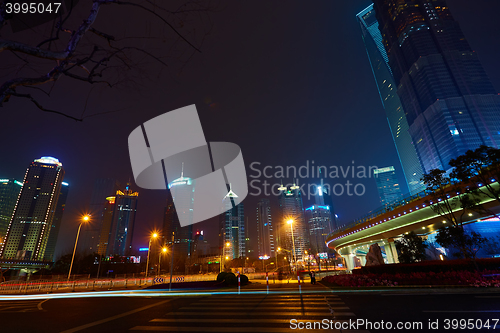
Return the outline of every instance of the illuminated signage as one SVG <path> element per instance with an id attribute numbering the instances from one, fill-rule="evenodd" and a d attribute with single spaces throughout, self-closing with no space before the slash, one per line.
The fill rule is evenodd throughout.
<path id="1" fill-rule="evenodd" d="M 145 252 L 148 251 L 148 247 L 144 247 L 146 248 L 139 248 L 140 253 L 141 252 Z"/>

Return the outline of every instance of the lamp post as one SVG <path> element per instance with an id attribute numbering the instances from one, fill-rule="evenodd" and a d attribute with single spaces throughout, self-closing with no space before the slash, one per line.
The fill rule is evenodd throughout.
<path id="1" fill-rule="evenodd" d="M 159 252 L 159 259 L 158 272 L 158 276 L 162 275 L 161 274 L 161 257 L 162 251 L 165 255 L 167 251 L 167 249 L 168 248 L 164 247 L 161 250 L 160 254 Z"/>
<path id="2" fill-rule="evenodd" d="M 225 256 L 225 249 L 223 246 L 222 251 L 220 263 L 220 272 L 224 271 L 223 270 L 223 259 L 225 258 L 227 260 L 230 258 L 227 256 Z M 230 242 L 226 242 L 225 245 L 225 247 L 229 248 L 231 245 L 231 243 Z"/>
<path id="3" fill-rule="evenodd" d="M 82 224 L 87 222 L 90 220 L 90 216 L 88 215 L 84 215 L 82 218 L 82 220 L 79 225 L 76 238 L 75 243 L 74 249 L 71 262 L 68 276 L 68 280 L 69 280 L 71 275 L 72 269 L 73 264 L 76 251 L 77 247 L 77 245 Z"/>
<path id="4" fill-rule="evenodd" d="M 145 282 L 147 283 L 148 270 L 149 266 L 149 256 L 150 252 L 151 244 L 152 239 L 155 238 L 155 240 L 158 236 L 158 233 L 154 232 L 151 236 L 149 240 L 148 251 L 147 258 L 147 262 L 145 276 L 146 281 Z"/>
<path id="5" fill-rule="evenodd" d="M 296 263 L 296 253 L 294 239 L 293 226 L 293 222 L 295 222 L 291 219 L 286 222 L 289 224 L 290 224 L 291 231 L 292 243 L 293 247 L 292 260 L 293 261 L 295 270 L 297 270 Z"/>

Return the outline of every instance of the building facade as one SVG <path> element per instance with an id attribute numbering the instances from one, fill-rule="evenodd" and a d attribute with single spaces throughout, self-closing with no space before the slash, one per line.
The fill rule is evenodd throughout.
<path id="1" fill-rule="evenodd" d="M 87 253 L 97 253 L 101 232 L 103 225 L 103 218 L 104 208 L 107 202 L 106 198 L 114 196 L 120 188 L 120 184 L 117 180 L 110 178 L 99 178 L 94 181 L 93 190 L 91 196 L 88 213 L 91 217 L 91 223 L 82 224 L 81 239 L 81 245 L 78 246 L 80 252 Z"/>
<path id="2" fill-rule="evenodd" d="M 281 217 L 274 226 L 277 226 L 280 239 L 278 243 L 280 247 L 289 253 L 293 253 L 293 248 L 295 248 L 294 257 L 290 256 L 290 260 L 302 261 L 304 260 L 305 252 L 308 247 L 308 240 L 304 215 L 304 211 L 302 198 L 299 186 L 294 184 L 291 186 L 281 186 L 278 188 L 280 192 L 279 202 Z M 290 227 L 289 221 L 293 221 Z"/>
<path id="3" fill-rule="evenodd" d="M 137 209 L 138 199 L 138 192 L 132 191 L 128 184 L 124 191 L 118 190 L 115 196 L 108 197 L 104 207 L 101 233 L 98 248 L 98 253 L 103 256 L 111 256 L 116 255 L 123 256 L 128 255 L 132 252 L 133 240 L 133 234 Z"/>
<path id="4" fill-rule="evenodd" d="M 238 196 L 230 189 L 228 193 L 223 199 L 223 207 L 227 210 L 220 215 L 219 216 L 219 226 L 220 230 L 219 235 L 219 247 L 223 250 L 221 250 L 224 261 L 240 258 L 246 258 L 247 253 L 246 250 L 246 236 L 245 225 L 244 204 L 242 203 L 235 205 L 233 198 Z"/>
<path id="5" fill-rule="evenodd" d="M 164 211 L 163 228 L 162 234 L 163 240 L 163 244 L 172 249 L 172 245 L 174 242 L 174 261 L 176 266 L 183 266 L 188 259 L 190 259 L 194 252 L 193 225 L 188 225 L 184 227 L 181 227 L 175 206 L 170 195 L 169 197 Z M 173 242 L 172 240 L 172 236 L 174 236 Z"/>
<path id="6" fill-rule="evenodd" d="M 382 205 L 387 206 L 396 201 L 402 198 L 402 194 L 394 167 L 392 166 L 376 169 L 374 171 L 374 178 L 376 182 L 378 192 L 380 199 Z"/>
<path id="7" fill-rule="evenodd" d="M 65 182 L 62 182 L 61 191 L 60 191 L 55 213 L 51 224 L 50 233 L 45 252 L 44 257 L 44 261 L 56 261 L 56 247 L 60 229 L 62 222 L 64 212 L 69 189 L 69 184 Z"/>
<path id="8" fill-rule="evenodd" d="M 458 24 L 453 18 L 445 0 L 428 0 L 374 0 L 374 7 L 388 61 L 406 117 L 409 127 L 409 131 L 424 173 L 436 168 L 450 170 L 448 162 L 469 150 L 484 145 L 498 148 L 500 144 L 500 98 L 480 63 L 477 55 L 470 47 Z"/>
<path id="9" fill-rule="evenodd" d="M 23 183 L 18 181 L 14 179 L 0 179 L 0 244 L 3 244 L 10 221 L 11 221 L 15 206 L 22 187 Z"/>
<path id="10" fill-rule="evenodd" d="M 260 199 L 257 205 L 257 233 L 258 255 L 261 256 L 266 256 L 275 257 L 276 251 L 273 225 L 271 213 L 271 208 L 269 199 Z M 248 227 L 247 230 L 248 233 Z"/>
<path id="11" fill-rule="evenodd" d="M 388 123 L 403 171 L 405 178 L 407 187 L 410 192 L 415 192 L 419 190 L 423 187 L 422 179 L 422 168 L 409 131 L 409 127 L 405 112 L 400 99 L 397 93 L 397 86 L 389 66 L 389 59 L 383 43 L 382 35 L 379 29 L 379 24 L 377 20 L 375 11 L 372 4 L 358 14 L 357 18 L 361 28 L 363 40 L 372 70 Z"/>
<path id="12" fill-rule="evenodd" d="M 26 171 L 21 192 L 16 203 L 13 215 L 7 229 L 5 241 L 0 250 L 1 257 L 5 259 L 14 259 L 23 260 L 42 261 L 44 257 L 58 203 L 64 176 L 64 170 L 61 163 L 56 158 L 50 157 L 42 157 L 35 160 L 31 163 Z"/>

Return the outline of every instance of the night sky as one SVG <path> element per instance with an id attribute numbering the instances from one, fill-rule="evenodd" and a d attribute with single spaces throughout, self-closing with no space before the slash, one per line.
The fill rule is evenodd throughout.
<path id="1" fill-rule="evenodd" d="M 314 161 L 315 165 L 340 166 L 384 166 L 395 165 L 400 177 L 402 172 L 367 57 L 355 15 L 370 4 L 369 0 L 350 1 L 283 2 L 271 1 L 224 1 L 216 4 L 216 10 L 208 14 L 210 33 L 202 40 L 199 34 L 191 39 L 203 52 L 172 53 L 161 40 L 137 39 L 137 46 L 166 55 L 161 59 L 169 64 L 168 68 L 149 58 L 139 69 L 128 73 L 128 82 L 110 89 L 100 85 L 94 86 L 63 77 L 53 87 L 50 98 L 40 93 L 39 100 L 46 107 L 80 116 L 119 110 L 115 112 L 88 118 L 81 122 L 42 112 L 26 101 L 12 98 L 1 110 L 0 153 L 0 178 L 15 178 L 21 181 L 29 162 L 42 156 L 54 156 L 62 162 L 70 189 L 56 253 L 69 252 L 74 241 L 80 215 L 87 211 L 94 180 L 100 177 L 117 178 L 123 185 L 131 178 L 133 188 L 140 192 L 134 239 L 135 245 L 147 246 L 147 236 L 154 227 L 161 227 L 166 196 L 164 192 L 137 188 L 134 184 L 128 152 L 128 134 L 140 124 L 162 113 L 196 103 L 207 141 L 224 141 L 236 143 L 241 147 L 247 168 L 247 176 L 256 175 L 248 166 L 256 160 L 262 166 L 301 166 Z M 493 0 L 449 0 L 449 6 L 498 91 L 500 91 L 500 30 L 497 25 L 500 2 Z M 126 36 L 147 36 L 169 29 L 145 14 L 139 14 L 131 8 L 104 8 L 99 15 L 95 26 L 111 34 Z M 374 179 L 350 179 L 365 186 L 367 192 L 361 197 L 344 195 L 333 198 L 336 211 L 343 224 L 380 206 Z M 1 38 L 38 40 L 47 27 L 40 26 L 33 30 L 12 34 L 7 26 Z M 3 52 L 0 56 L 1 82 L 16 76 L 8 62 L 13 61 L 11 53 Z M 195 229 L 204 230 L 210 242 L 215 245 L 218 223 L 213 220 L 194 225 Z M 256 200 L 262 197 L 249 196 L 244 202 L 251 229 L 255 230 Z M 88 13 L 88 2 L 80 1 L 77 8 L 83 13 Z M 345 183 L 345 179 L 329 180 L 329 184 Z M 205 15 L 199 29 L 207 27 Z"/>

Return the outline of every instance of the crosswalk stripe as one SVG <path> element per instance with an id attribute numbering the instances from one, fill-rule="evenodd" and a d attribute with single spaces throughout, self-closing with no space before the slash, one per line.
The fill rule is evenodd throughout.
<path id="1" fill-rule="evenodd" d="M 269 306 L 294 305 L 300 306 L 301 302 L 240 302 L 236 303 L 235 301 L 235 305 L 242 306 L 247 306 L 249 307 L 258 305 Z M 191 306 L 203 307 L 212 306 L 226 306 L 233 305 L 226 302 L 214 303 L 206 302 L 201 303 L 191 304 Z M 304 306 L 326 306 L 327 304 L 324 300 L 323 302 L 304 302 Z M 343 305 L 346 303 L 338 301 L 340 302 L 329 302 L 328 304 L 333 305 Z"/>
<path id="2" fill-rule="evenodd" d="M 208 318 L 204 319 L 200 318 L 159 318 L 150 320 L 150 322 L 161 323 L 215 323 L 226 324 L 233 323 L 250 324 L 254 323 L 279 324 L 289 324 L 291 319 L 266 319 L 262 318 L 248 319 L 244 319 L 232 318 L 234 319 L 224 318 L 216 319 L 212 318 Z M 310 322 L 310 319 L 296 319 L 297 322 Z M 345 322 L 348 320 L 335 320 L 331 319 L 335 322 Z M 354 314 L 350 312 L 350 316 L 354 316 Z"/>
<path id="3" fill-rule="evenodd" d="M 130 330 L 143 331 L 155 331 L 178 332 L 253 332 L 265 332 L 274 333 L 272 332 L 280 333 L 285 332 L 290 333 L 290 327 L 284 328 L 258 327 L 181 327 L 159 326 L 137 326 L 130 329 Z M 308 330 L 308 332 L 323 332 L 320 330 Z M 341 332 L 338 330 L 329 330 L 329 332 Z"/>
<path id="4" fill-rule="evenodd" d="M 241 314 L 242 313 L 232 313 L 232 315 L 253 316 L 279 316 L 284 317 L 299 316 L 322 317 L 327 316 L 331 316 L 330 311 L 316 312 L 307 311 L 305 312 L 253 312 Z M 227 311 L 226 313 L 217 312 L 203 312 L 181 311 L 175 311 L 167 314 L 167 316 L 177 316 L 181 315 L 192 316 L 194 315 L 198 317 L 203 316 L 217 316 L 228 315 Z M 349 308 L 345 307 L 344 310 L 349 310 Z"/>
<path id="5" fill-rule="evenodd" d="M 305 307 L 297 306 L 288 306 L 286 307 L 282 307 L 278 308 L 282 311 L 293 310 L 311 309 L 307 311 L 317 311 L 314 309 L 318 309 L 318 307 L 311 307 L 303 306 Z M 232 306 L 230 307 L 217 307 L 218 310 L 228 311 L 235 310 L 233 311 L 249 310 L 249 307 L 241 306 Z M 213 309 L 211 308 L 199 307 L 190 306 L 186 307 L 183 307 L 179 310 L 190 310 L 203 311 L 201 312 L 208 311 L 213 311 Z M 256 309 L 263 310 L 276 310 L 278 307 L 266 307 L 260 306 Z M 343 306 L 339 306 L 337 307 L 330 307 L 331 309 L 336 310 L 345 310 L 350 308 Z M 323 313 L 324 311 L 318 311 Z M 321 307 L 320 309 L 325 309 Z"/>

